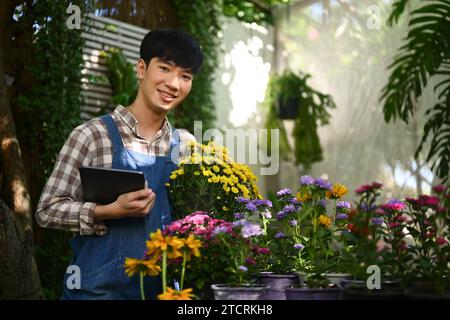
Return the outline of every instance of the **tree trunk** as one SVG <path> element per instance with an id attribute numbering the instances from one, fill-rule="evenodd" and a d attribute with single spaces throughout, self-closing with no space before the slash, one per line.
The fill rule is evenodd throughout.
<path id="1" fill-rule="evenodd" d="M 1 181 L 4 201 L 0 198 L 0 299 L 38 299 L 43 298 L 42 290 L 36 264 L 33 253 L 32 238 L 32 216 L 30 198 L 26 182 L 23 164 L 18 141 L 7 95 L 3 69 L 2 50 L 0 45 L 0 167 Z"/>

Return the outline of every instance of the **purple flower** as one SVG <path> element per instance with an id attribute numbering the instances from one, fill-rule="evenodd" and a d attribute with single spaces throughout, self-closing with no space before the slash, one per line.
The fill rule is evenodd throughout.
<path id="1" fill-rule="evenodd" d="M 290 198 L 289 197 L 288 202 L 294 205 L 298 205 L 297 206 L 302 204 L 303 203 L 299 201 L 294 197 L 295 198 Z"/>
<path id="2" fill-rule="evenodd" d="M 286 212 L 282 210 L 282 211 L 277 212 L 277 214 L 276 215 L 278 220 L 281 220 L 285 218 L 287 214 Z"/>
<path id="3" fill-rule="evenodd" d="M 323 199 L 319 201 L 318 204 L 319 206 L 326 207 L 327 203 L 325 199 Z"/>
<path id="4" fill-rule="evenodd" d="M 254 236 L 258 236 L 262 234 L 263 232 L 259 225 L 255 223 L 248 223 L 244 225 L 241 231 L 242 235 L 244 238 L 248 238 Z"/>
<path id="5" fill-rule="evenodd" d="M 248 270 L 248 268 L 242 265 L 238 267 L 239 270 L 243 272 L 247 272 Z"/>
<path id="6" fill-rule="evenodd" d="M 240 203 L 247 203 L 251 200 L 247 198 L 246 198 L 239 196 L 241 197 L 237 197 L 236 201 Z"/>
<path id="7" fill-rule="evenodd" d="M 272 217 L 272 215 L 270 211 L 264 211 L 266 212 L 262 212 L 261 215 L 266 218 L 269 219 L 273 218 Z"/>
<path id="8" fill-rule="evenodd" d="M 243 226 L 247 224 L 248 222 L 244 219 L 240 219 L 242 220 L 235 221 L 231 224 L 235 227 L 238 226 Z"/>
<path id="9" fill-rule="evenodd" d="M 345 201 L 339 201 L 336 206 L 336 207 L 338 210 L 339 211 L 344 211 L 349 210 L 351 206 L 350 203 L 349 203 Z"/>
<path id="10" fill-rule="evenodd" d="M 291 226 L 297 226 L 298 222 L 297 220 L 293 219 L 294 220 L 290 220 L 289 223 Z"/>
<path id="11" fill-rule="evenodd" d="M 280 198 L 281 197 L 289 195 L 292 195 L 292 191 L 288 188 L 286 188 L 279 190 L 276 194 L 276 196 Z"/>
<path id="12" fill-rule="evenodd" d="M 246 207 L 246 209 L 252 212 L 256 211 L 257 209 L 256 205 L 252 203 L 247 203 L 245 207 Z"/>
<path id="13" fill-rule="evenodd" d="M 372 224 L 375 225 L 381 225 L 384 221 L 384 219 L 383 218 L 375 217 L 371 219 Z"/>
<path id="14" fill-rule="evenodd" d="M 289 213 L 295 212 L 296 210 L 294 205 L 290 204 L 291 205 L 286 205 L 283 209 L 284 212 Z"/>
<path id="15" fill-rule="evenodd" d="M 234 213 L 234 217 L 237 221 L 238 220 L 242 219 L 246 216 L 242 213 Z"/>
<path id="16" fill-rule="evenodd" d="M 314 184 L 318 187 L 322 189 L 329 190 L 333 189 L 332 188 L 332 184 L 326 180 L 325 180 L 321 178 L 317 178 L 316 180 L 315 178 Z"/>
<path id="17" fill-rule="evenodd" d="M 226 226 L 219 226 L 217 227 L 213 230 L 211 234 L 214 236 L 220 233 L 227 233 L 228 229 Z"/>
<path id="18" fill-rule="evenodd" d="M 314 178 L 308 175 L 303 175 L 305 176 L 301 176 L 300 180 L 300 184 L 303 185 L 310 185 L 314 184 Z"/>
<path id="19" fill-rule="evenodd" d="M 295 243 L 293 247 L 298 250 L 300 250 L 304 248 L 304 245 L 303 245 L 299 243 Z"/>
<path id="20" fill-rule="evenodd" d="M 255 199 L 257 200 L 253 200 L 252 203 L 257 206 L 257 207 L 262 206 L 272 207 L 272 202 L 268 200 L 267 200 Z"/>
<path id="21" fill-rule="evenodd" d="M 281 238 L 285 238 L 287 236 L 283 233 L 281 232 L 277 232 L 279 233 L 276 233 L 274 237 L 277 239 Z"/>
<path id="22" fill-rule="evenodd" d="M 344 213 L 340 213 L 336 215 L 336 220 L 348 219 L 348 215 Z"/>

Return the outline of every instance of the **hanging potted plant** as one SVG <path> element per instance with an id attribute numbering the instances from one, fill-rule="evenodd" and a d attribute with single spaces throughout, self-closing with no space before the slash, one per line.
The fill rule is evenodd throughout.
<path id="1" fill-rule="evenodd" d="M 270 129 L 278 129 L 280 134 L 280 154 L 286 161 L 291 159 L 292 150 L 288 142 L 286 132 L 282 120 L 295 120 L 293 136 L 295 142 L 294 153 L 294 160 L 297 165 L 302 164 L 306 170 L 315 162 L 322 160 L 322 150 L 317 132 L 318 126 L 328 124 L 330 117 L 328 110 L 336 107 L 334 102 L 331 96 L 318 92 L 309 86 L 307 82 L 311 75 L 302 73 L 296 74 L 291 71 L 286 71 L 280 75 L 271 75 L 266 93 L 265 108 L 266 106 L 266 120 L 265 125 L 269 133 L 267 144 L 267 150 L 271 150 L 271 140 Z"/>

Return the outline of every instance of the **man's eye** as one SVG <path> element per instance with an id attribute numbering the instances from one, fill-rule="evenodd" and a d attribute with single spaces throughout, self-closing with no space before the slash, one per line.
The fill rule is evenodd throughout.
<path id="1" fill-rule="evenodd" d="M 169 68 L 165 66 L 159 66 L 160 70 L 165 71 L 169 71 Z"/>
<path id="2" fill-rule="evenodd" d="M 192 76 L 187 74 L 182 76 L 184 80 L 188 81 L 192 80 Z"/>

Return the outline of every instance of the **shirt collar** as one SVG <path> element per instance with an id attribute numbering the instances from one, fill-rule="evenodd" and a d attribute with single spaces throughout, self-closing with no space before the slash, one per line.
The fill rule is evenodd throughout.
<path id="1" fill-rule="evenodd" d="M 121 105 L 118 105 L 114 111 L 124 122 L 132 131 L 135 135 L 140 136 L 138 132 L 138 121 L 130 111 Z M 172 127 L 166 115 L 163 124 L 160 130 L 155 134 L 154 138 L 156 138 L 164 136 L 167 134 L 171 135 Z"/>

